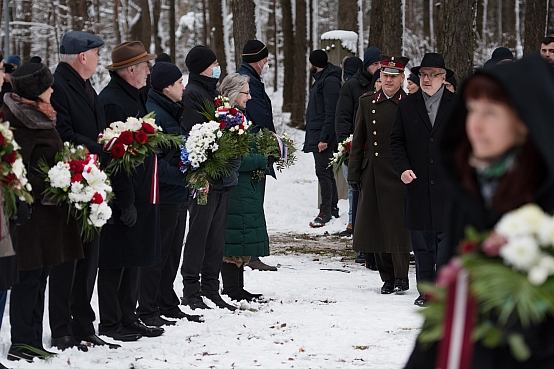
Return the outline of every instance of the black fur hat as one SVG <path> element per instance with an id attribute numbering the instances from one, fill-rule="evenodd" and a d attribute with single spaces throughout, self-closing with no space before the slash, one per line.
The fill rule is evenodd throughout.
<path id="1" fill-rule="evenodd" d="M 11 74 L 11 79 L 10 79 L 14 92 L 20 96 L 30 100 L 36 100 L 38 96 L 44 92 L 53 85 L 54 79 L 49 69 L 43 63 L 28 63 L 19 68 Z"/>

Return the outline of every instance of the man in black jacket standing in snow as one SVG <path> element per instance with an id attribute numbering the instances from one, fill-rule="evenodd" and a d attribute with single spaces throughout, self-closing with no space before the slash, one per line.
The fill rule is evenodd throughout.
<path id="1" fill-rule="evenodd" d="M 321 227 L 330 221 L 332 215 L 338 218 L 338 195 L 332 167 L 328 168 L 329 162 L 337 145 L 335 130 L 335 111 L 341 84 L 342 72 L 340 68 L 328 62 L 328 58 L 326 52 L 322 50 L 314 50 L 310 55 L 310 71 L 315 81 L 312 87 L 306 113 L 306 132 L 303 152 L 308 153 L 313 153 L 316 173 L 321 190 L 321 201 L 319 214 L 309 226 L 314 227 Z"/>

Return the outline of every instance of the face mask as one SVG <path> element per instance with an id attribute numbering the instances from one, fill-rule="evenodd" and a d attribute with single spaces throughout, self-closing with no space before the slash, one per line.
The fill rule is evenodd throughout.
<path id="1" fill-rule="evenodd" d="M 265 63 L 263 67 L 261 72 L 261 76 L 267 75 L 268 72 L 270 68 L 268 63 Z"/>
<path id="2" fill-rule="evenodd" d="M 221 70 L 220 66 L 217 66 L 213 68 L 212 76 L 209 77 L 216 79 L 220 79 L 219 78 L 221 74 Z"/>

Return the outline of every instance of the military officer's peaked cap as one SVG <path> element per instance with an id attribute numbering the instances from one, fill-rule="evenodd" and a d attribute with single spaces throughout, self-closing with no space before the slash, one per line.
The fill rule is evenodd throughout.
<path id="1" fill-rule="evenodd" d="M 409 58 L 402 56 L 393 56 L 381 54 L 380 59 L 381 57 L 381 72 L 391 74 L 398 74 L 403 73 L 409 60 Z"/>

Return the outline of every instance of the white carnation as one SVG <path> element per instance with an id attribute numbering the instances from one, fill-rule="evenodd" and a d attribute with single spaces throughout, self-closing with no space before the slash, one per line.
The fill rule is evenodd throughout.
<path id="1" fill-rule="evenodd" d="M 540 256 L 540 249 L 538 243 L 533 237 L 527 236 L 522 236 L 520 237 L 514 237 L 509 239 L 507 244 L 500 249 L 500 254 L 506 263 L 512 266 L 516 269 L 526 271 L 530 270 L 538 261 Z"/>
<path id="2" fill-rule="evenodd" d="M 106 223 L 111 217 L 112 213 L 111 209 L 106 202 L 99 204 L 90 204 L 90 211 L 88 221 L 90 223 L 96 227 L 101 227 L 106 224 Z"/>
<path id="3" fill-rule="evenodd" d="M 547 269 L 539 265 L 540 266 L 535 266 L 530 269 L 528 275 L 528 279 L 531 284 L 538 286 L 542 285 L 547 279 L 549 275 L 549 273 Z"/>
<path id="4" fill-rule="evenodd" d="M 48 177 L 50 181 L 51 186 L 57 188 L 62 188 L 63 189 L 69 187 L 71 180 L 71 175 L 70 171 L 69 164 L 62 162 L 58 162 L 55 166 L 50 169 L 48 173 Z"/>

